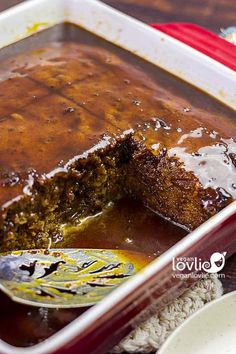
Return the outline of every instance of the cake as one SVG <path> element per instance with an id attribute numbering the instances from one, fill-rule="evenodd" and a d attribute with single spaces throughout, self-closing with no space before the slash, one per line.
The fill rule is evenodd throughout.
<path id="1" fill-rule="evenodd" d="M 236 132 L 235 113 L 201 92 L 171 76 L 152 65 L 82 30 L 67 24 L 63 30 L 67 35 L 55 40 L 55 33 L 63 31 L 60 26 L 34 37 L 34 44 L 29 39 L 2 51 L 0 74 L 0 206 L 0 250 L 38 248 L 58 244 L 65 238 L 64 225 L 76 226 L 86 217 L 101 211 L 109 202 L 128 196 L 140 201 L 155 212 L 190 230 L 195 228 L 230 203 L 236 198 Z"/>

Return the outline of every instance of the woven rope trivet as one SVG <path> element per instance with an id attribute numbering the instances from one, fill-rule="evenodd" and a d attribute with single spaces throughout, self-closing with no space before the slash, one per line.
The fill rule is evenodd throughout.
<path id="1" fill-rule="evenodd" d="M 112 353 L 145 353 L 156 352 L 173 330 L 177 327 L 187 318 L 193 313 L 204 306 L 207 303 L 219 297 L 223 294 L 223 290 L 221 282 L 214 275 L 200 280 L 187 290 L 178 298 L 145 321 L 135 329 L 112 350 Z"/>

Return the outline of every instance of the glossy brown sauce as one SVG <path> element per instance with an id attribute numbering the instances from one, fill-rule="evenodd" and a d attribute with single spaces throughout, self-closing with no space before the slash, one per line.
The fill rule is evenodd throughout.
<path id="1" fill-rule="evenodd" d="M 203 187 L 222 188 L 228 194 L 236 197 L 235 179 L 236 151 L 235 143 L 236 133 L 235 113 L 199 91 L 175 78 L 154 66 L 115 46 L 83 30 L 71 25 L 61 25 L 1 50 L 0 87 L 0 204 L 6 206 L 15 198 L 29 189 L 24 186 L 31 186 L 35 178 L 51 176 L 59 170 L 68 168 L 67 162 L 87 150 L 100 148 L 102 135 L 122 135 L 130 129 L 137 132 L 136 138 L 142 140 L 157 155 L 164 146 L 168 151 L 168 155 L 176 157 L 182 161 L 185 168 L 196 175 Z"/>
<path id="2" fill-rule="evenodd" d="M 160 217 L 144 207 L 141 203 L 127 199 L 125 199 L 107 207 L 102 214 L 95 216 L 93 220 L 85 223 L 75 231 L 70 230 L 71 234 L 70 242 L 65 246 L 70 247 L 86 247 L 134 250 L 143 252 L 150 261 L 154 258 L 162 253 L 187 234 L 187 232 L 181 228 Z M 16 346 L 29 346 L 40 342 L 55 333 L 73 320 L 87 309 L 65 309 L 61 310 L 31 307 L 18 304 L 11 301 L 4 295 L 0 293 L 0 338 L 9 343 Z"/>
<path id="3" fill-rule="evenodd" d="M 123 199 L 113 204 L 109 205 L 102 213 L 92 217 L 85 223 L 80 226 L 73 228 L 67 230 L 70 234 L 69 241 L 71 247 L 76 247 L 88 248 L 92 246 L 94 248 L 99 248 L 122 249 L 140 252 L 141 250 L 151 259 L 161 254 L 182 238 L 187 232 L 169 221 L 162 218 L 143 206 L 140 202 L 130 199 Z"/>

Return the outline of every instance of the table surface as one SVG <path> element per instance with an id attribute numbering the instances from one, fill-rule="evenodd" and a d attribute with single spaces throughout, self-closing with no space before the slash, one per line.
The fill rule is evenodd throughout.
<path id="1" fill-rule="evenodd" d="M 198 0 L 102 0 L 106 3 L 122 11 L 147 23 L 185 22 L 191 22 L 200 25 L 217 33 L 219 33 L 221 28 L 236 25 L 236 0 L 206 0 L 202 1 Z M 236 290 L 236 253 L 227 263 L 223 271 L 225 275 L 225 279 L 222 279 L 225 292 Z M 0 11 L 1 11 L 23 1 L 21 0 L 0 0 Z"/>
<path id="2" fill-rule="evenodd" d="M 236 25 L 236 0 L 206 0 L 202 1 L 198 0 L 103 0 L 104 2 L 147 23 L 151 23 L 156 22 L 156 23 L 171 22 L 192 22 L 219 33 L 221 27 L 222 28 L 229 26 Z M 22 1 L 23 0 L 0 0 L 0 11 L 1 11 Z"/>

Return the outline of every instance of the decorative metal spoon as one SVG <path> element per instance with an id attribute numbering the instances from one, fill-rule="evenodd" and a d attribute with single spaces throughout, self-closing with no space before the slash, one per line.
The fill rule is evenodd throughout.
<path id="1" fill-rule="evenodd" d="M 47 250 L 39 249 L 37 250 L 15 251 L 4 254 L 0 254 L 0 289 L 14 301 L 27 305 L 42 307 L 70 308 L 90 306 L 102 300 L 105 296 L 122 283 L 136 273 L 151 260 L 140 252 L 115 250 L 97 249 L 55 249 Z"/>

